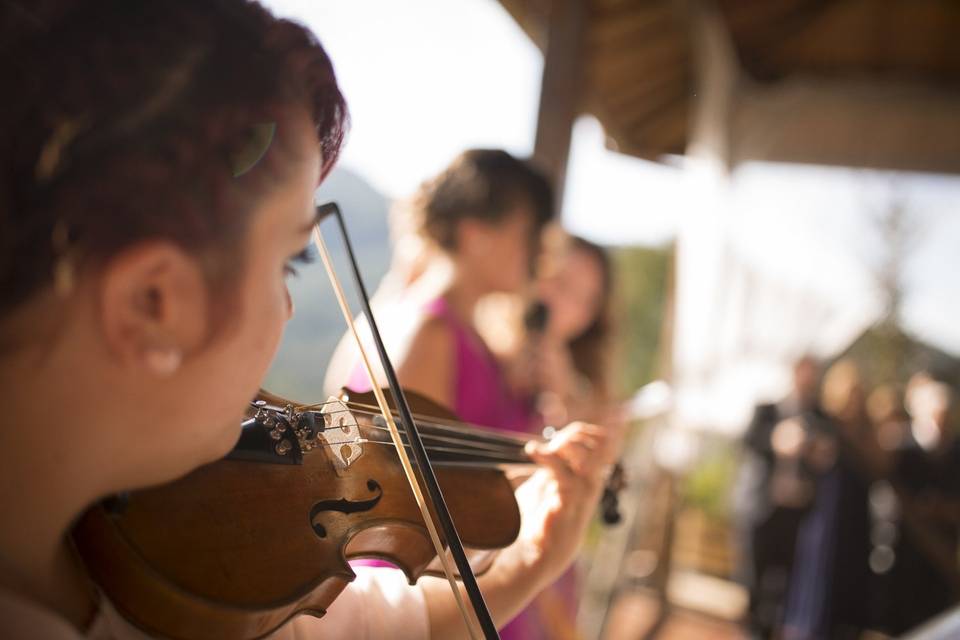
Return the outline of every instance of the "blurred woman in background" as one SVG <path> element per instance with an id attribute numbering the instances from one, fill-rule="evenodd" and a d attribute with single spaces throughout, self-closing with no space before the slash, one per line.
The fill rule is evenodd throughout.
<path id="1" fill-rule="evenodd" d="M 519 349 L 514 352 L 511 365 L 512 377 L 520 390 L 533 396 L 542 424 L 559 425 L 574 420 L 620 422 L 621 418 L 613 404 L 612 366 L 613 326 L 612 316 L 613 286 L 612 266 L 608 255 L 602 248 L 584 239 L 551 229 L 545 241 L 545 250 L 539 264 L 536 292 L 537 299 L 528 309 Z M 542 637 L 554 639 L 575 638 L 575 613 L 580 581 L 575 568 L 568 571 L 564 578 L 539 594 L 533 605 L 540 620 L 545 622 Z"/>
<path id="2" fill-rule="evenodd" d="M 492 293 L 521 293 L 530 283 L 533 263 L 538 251 L 541 231 L 552 216 L 551 188 L 545 178 L 525 162 L 499 150 L 471 150 L 460 154 L 442 174 L 423 185 L 414 199 L 422 234 L 450 261 L 450 279 L 440 295 L 420 307 L 408 345 L 396 345 L 399 378 L 404 385 L 451 408 L 464 421 L 486 426 L 529 432 L 538 424 L 531 397 L 517 393 L 508 385 L 502 367 L 474 326 L 474 314 L 479 300 Z M 368 387 L 357 369 L 349 387 Z"/>
<path id="3" fill-rule="evenodd" d="M 527 321 L 523 347 L 514 354 L 514 378 L 521 389 L 525 386 L 537 396 L 538 408 L 546 424 L 564 424 L 569 420 L 591 420 L 610 417 L 613 391 L 611 381 L 611 354 L 613 343 L 612 301 L 613 278 L 609 256 L 602 248 L 582 238 L 554 233 L 549 239 L 538 280 L 537 293 L 544 317 L 540 328 Z"/>
<path id="4" fill-rule="evenodd" d="M 371 308 L 377 319 L 381 337 L 393 359 L 402 359 L 418 326 L 421 306 L 438 297 L 447 287 L 451 276 L 449 260 L 420 231 L 420 213 L 413 202 L 402 200 L 391 206 L 388 217 L 390 233 L 391 261 L 388 270 L 371 296 Z M 345 330 L 330 359 L 323 383 L 325 396 L 338 395 L 346 383 L 355 389 L 369 387 L 366 375 L 360 366 L 360 354 L 353 334 Z M 376 352 L 366 315 L 360 314 L 354 319 L 365 350 L 369 353 Z M 375 371 L 380 378 L 380 386 L 388 386 L 380 371 Z"/>

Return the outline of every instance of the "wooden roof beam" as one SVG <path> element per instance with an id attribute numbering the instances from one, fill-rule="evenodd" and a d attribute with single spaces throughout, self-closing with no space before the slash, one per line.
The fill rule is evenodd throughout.
<path id="1" fill-rule="evenodd" d="M 691 86 L 692 82 L 687 71 L 655 74 L 638 73 L 633 82 L 605 92 L 598 92 L 597 101 L 602 102 L 612 117 L 622 120 L 630 117 L 630 112 L 644 109 L 644 105 L 651 104 L 659 96 L 666 95 L 675 96 L 681 94 L 689 98 L 692 93 Z"/>
<path id="2" fill-rule="evenodd" d="M 631 12 L 621 12 L 611 15 L 599 13 L 592 16 L 587 36 L 588 45 L 591 50 L 618 49 L 637 46 L 638 41 L 651 37 L 656 37 L 664 31 L 679 31 L 681 26 L 675 7 L 668 1 L 631 8 Z"/>
<path id="3" fill-rule="evenodd" d="M 591 55 L 588 63 L 587 74 L 593 86 L 606 88 L 629 83 L 640 74 L 652 71 L 658 74 L 677 73 L 684 73 L 690 62 L 690 52 L 685 41 L 678 37 L 663 36 L 651 40 L 647 46 L 625 51 L 621 54 Z"/>
<path id="4" fill-rule="evenodd" d="M 552 181 L 555 189 L 557 210 L 561 210 L 573 125 L 582 108 L 581 98 L 583 86 L 583 55 L 586 15 L 586 0 L 553 0 L 551 6 L 534 152 L 534 159 Z"/>

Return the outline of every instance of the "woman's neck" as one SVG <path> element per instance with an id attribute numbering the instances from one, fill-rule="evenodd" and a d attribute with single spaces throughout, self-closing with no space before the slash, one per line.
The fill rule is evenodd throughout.
<path id="1" fill-rule="evenodd" d="M 443 296 L 453 313 L 468 326 L 472 326 L 475 308 L 480 299 L 489 292 L 484 288 L 479 286 L 463 275 L 461 269 L 456 270 Z"/>
<path id="2" fill-rule="evenodd" d="M 89 485 L 90 475 L 83 472 L 73 452 L 85 449 L 82 440 L 83 430 L 78 428 L 72 435 L 64 423 L 74 424 L 84 416 L 66 416 L 57 408 L 70 406 L 53 397 L 51 390 L 59 387 L 35 369 L 2 366 L 0 370 L 0 388 L 17 389 L 5 402 L 3 426 L 0 430 L 0 511 L 4 514 L 0 524 L 0 587 L 36 602 L 59 613 L 81 629 L 88 621 L 94 605 L 89 584 L 66 542 L 67 530 L 74 519 L 96 496 L 96 491 Z"/>

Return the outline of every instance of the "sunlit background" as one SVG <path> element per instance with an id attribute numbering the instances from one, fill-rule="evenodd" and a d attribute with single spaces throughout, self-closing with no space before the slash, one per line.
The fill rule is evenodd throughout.
<path id="1" fill-rule="evenodd" d="M 828 328 L 814 337 L 800 335 L 779 355 L 781 365 L 805 350 L 828 356 L 880 318 L 885 302 L 876 278 L 890 249 L 882 235 L 883 219 L 899 207 L 910 239 L 902 265 L 903 300 L 900 312 L 904 328 L 919 339 L 960 354 L 960 300 L 955 274 L 960 272 L 960 253 L 953 248 L 960 235 L 960 216 L 954 215 L 960 198 L 960 179 L 944 176 L 753 162 L 739 168 L 722 191 L 701 188 L 697 174 L 684 171 L 682 158 L 652 163 L 607 150 L 602 125 L 589 116 L 580 118 L 574 130 L 562 217 L 565 228 L 597 242 L 622 247 L 666 247 L 683 233 L 726 254 L 723 278 L 710 283 L 696 276 L 696 296 L 702 287 L 743 287 L 744 270 L 763 275 L 756 303 L 772 305 L 799 318 L 805 304 L 829 314 Z M 352 127 L 336 174 L 321 194 L 364 193 L 364 211 L 347 211 L 348 221 L 377 218 L 368 231 L 386 238 L 385 212 L 391 201 L 406 197 L 466 147 L 499 147 L 520 155 L 532 154 L 543 61 L 539 51 L 500 4 L 491 0 L 415 0 L 411 2 L 268 0 L 267 7 L 310 26 L 330 53 L 350 108 Z M 783 366 L 777 371 L 763 370 L 764 382 L 744 373 L 747 393 L 778 394 L 786 383 Z M 722 421 L 735 430 L 750 402 L 742 400 L 710 417 L 691 407 L 699 421 Z M 714 309 L 713 323 L 738 324 L 729 314 L 751 314 L 749 309 Z M 715 327 L 698 327 L 691 340 L 707 340 L 716 349 Z M 367 278 L 375 285 L 387 263 L 376 258 Z M 707 274 L 719 275 L 715 264 L 703 265 Z"/>
<path id="2" fill-rule="evenodd" d="M 660 439 L 661 463 L 685 477 L 685 504 L 706 513 L 705 520 L 681 512 L 691 525 L 680 533 L 681 561 L 699 569 L 674 579 L 675 597 L 696 609 L 683 592 L 685 583 L 707 599 L 733 601 L 720 617 L 742 604 L 723 583 L 695 582 L 703 574 L 730 580 L 733 562 L 717 540 L 730 536 L 729 527 L 710 524 L 729 518 L 727 493 L 734 473 L 735 446 L 756 402 L 783 397 L 790 384 L 790 363 L 805 353 L 827 359 L 868 350 L 892 326 L 910 341 L 913 366 L 939 367 L 956 377 L 960 368 L 960 214 L 960 179 L 945 175 L 764 162 L 744 162 L 729 174 L 676 155 L 653 163 L 615 152 L 598 120 L 585 115 L 575 123 L 561 221 L 569 231 L 610 247 L 616 258 L 624 311 L 622 380 L 625 399 L 650 382 L 669 376 L 670 434 L 701 434 Z M 267 0 L 269 8 L 310 26 L 330 53 L 351 111 L 352 127 L 337 169 L 321 188 L 319 198 L 339 200 L 360 253 L 365 279 L 375 286 L 390 262 L 386 213 L 393 202 L 406 197 L 466 147 L 499 147 L 524 157 L 533 153 L 544 56 L 498 1 L 489 0 L 415 0 L 404 2 L 361 0 Z M 344 327 L 318 268 L 292 284 L 299 310 L 268 383 L 276 390 L 311 400 L 320 393 L 325 365 Z M 640 578 L 651 575 L 645 550 L 622 539 L 599 552 L 625 554 L 615 562 Z M 664 343 L 664 317 L 672 304 L 669 345 Z M 720 555 L 709 562 L 688 559 L 698 553 Z M 714 537 L 711 549 L 696 536 Z"/>

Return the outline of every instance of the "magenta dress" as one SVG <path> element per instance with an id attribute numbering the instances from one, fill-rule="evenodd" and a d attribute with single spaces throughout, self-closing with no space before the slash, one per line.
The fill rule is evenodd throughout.
<path id="1" fill-rule="evenodd" d="M 530 399 L 517 396 L 508 388 L 499 363 L 476 332 L 461 321 L 452 311 L 444 298 L 439 298 L 423 307 L 427 316 L 442 319 L 450 329 L 455 341 L 454 392 L 454 406 L 449 408 L 464 422 L 510 431 L 529 433 L 537 431 L 539 420 Z M 370 391 L 370 385 L 366 372 L 361 366 L 355 366 L 347 386 L 357 392 Z"/>
<path id="2" fill-rule="evenodd" d="M 514 432 L 535 433 L 540 429 L 540 420 L 534 409 L 532 400 L 515 394 L 508 386 L 499 363 L 478 334 L 458 318 L 444 298 L 438 298 L 423 308 L 428 316 L 442 319 L 450 329 L 455 342 L 454 391 L 454 413 L 465 422 Z M 548 640 L 543 630 L 545 625 L 538 621 L 536 606 L 531 605 L 501 630 L 502 640 Z M 566 607 L 572 608 L 575 601 L 575 583 L 571 572 L 554 586 Z M 355 367 L 347 387 L 358 392 L 368 391 L 370 387 L 365 371 L 360 367 Z"/>

